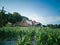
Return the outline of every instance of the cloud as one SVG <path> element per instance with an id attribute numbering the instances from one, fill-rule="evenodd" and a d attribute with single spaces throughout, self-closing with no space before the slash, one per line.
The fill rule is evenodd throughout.
<path id="1" fill-rule="evenodd" d="M 60 17 L 58 15 L 56 18 L 56 16 L 44 17 L 41 16 L 35 13 L 33 13 L 27 12 L 29 13 L 26 12 L 24 13 L 22 13 L 22 15 L 27 17 L 31 20 L 34 20 L 43 24 L 49 24 L 53 22 L 55 23 L 56 22 L 60 22 Z"/>
<path id="2" fill-rule="evenodd" d="M 36 20 L 37 22 L 41 22 L 43 24 L 48 24 L 53 22 L 57 22 L 60 21 L 60 17 L 41 17 L 35 14 L 27 16 L 28 18 L 32 20 Z"/>
<path id="3" fill-rule="evenodd" d="M 60 17 L 42 17 L 40 18 L 41 22 L 41 23 L 46 24 L 53 23 L 51 22 L 56 22 L 60 21 Z"/>

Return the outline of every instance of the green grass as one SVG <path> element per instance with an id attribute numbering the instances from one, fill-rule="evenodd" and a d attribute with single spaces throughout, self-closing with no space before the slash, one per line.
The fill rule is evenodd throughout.
<path id="1" fill-rule="evenodd" d="M 16 45 L 35 45 L 33 44 L 38 45 L 60 45 L 60 29 L 54 29 L 48 28 L 44 27 L 46 28 L 42 27 L 3 27 L 1 28 L 0 29 L 0 40 L 4 40 L 5 38 L 9 38 L 9 39 L 13 37 L 18 39 L 18 44 Z M 19 40 L 18 38 L 19 35 Z M 32 41 L 33 41 L 33 42 L 32 43 Z"/>

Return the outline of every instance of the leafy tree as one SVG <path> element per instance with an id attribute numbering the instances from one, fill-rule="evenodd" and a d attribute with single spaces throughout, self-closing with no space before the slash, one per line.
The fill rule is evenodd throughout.
<path id="1" fill-rule="evenodd" d="M 56 24 L 52 26 L 55 28 L 57 28 L 59 26 Z"/>
<path id="2" fill-rule="evenodd" d="M 60 28 L 60 24 L 58 24 L 58 28 Z"/>
<path id="3" fill-rule="evenodd" d="M 0 12 L 0 27 L 5 26 L 7 22 L 5 11 L 3 6 L 2 9 Z"/>
<path id="4" fill-rule="evenodd" d="M 55 24 L 54 27 L 56 28 L 60 28 L 60 24 Z"/>
<path id="5" fill-rule="evenodd" d="M 46 25 L 42 25 L 44 27 L 48 27 Z"/>
<path id="6" fill-rule="evenodd" d="M 8 22 L 11 22 L 12 24 L 13 17 L 11 13 L 9 13 L 8 12 L 7 17 Z"/>
<path id="7" fill-rule="evenodd" d="M 53 28 L 53 24 L 47 24 L 47 27 Z"/>
<path id="8" fill-rule="evenodd" d="M 22 16 L 17 12 L 13 12 L 13 17 L 15 20 L 17 22 L 22 20 Z"/>
<path id="9" fill-rule="evenodd" d="M 0 27 L 4 26 L 9 22 L 13 23 L 12 24 L 12 25 L 17 22 L 21 22 L 22 18 L 22 17 L 19 13 L 15 12 L 12 13 L 14 14 L 8 13 L 9 14 L 4 13 L 7 12 L 3 9 L 5 8 L 3 6 L 1 11 L 0 9 Z"/>
<path id="10" fill-rule="evenodd" d="M 12 23 L 12 27 L 16 22 L 21 22 L 22 18 L 22 17 L 19 13 L 15 12 L 12 13 L 14 14 L 8 13 L 8 21 Z"/>
<path id="11" fill-rule="evenodd" d="M 60 28 L 60 24 L 53 24 L 55 25 L 51 24 L 47 24 L 47 27 L 54 28 Z"/>
<path id="12" fill-rule="evenodd" d="M 39 23 L 38 22 L 37 26 L 41 26 L 43 24 Z"/>

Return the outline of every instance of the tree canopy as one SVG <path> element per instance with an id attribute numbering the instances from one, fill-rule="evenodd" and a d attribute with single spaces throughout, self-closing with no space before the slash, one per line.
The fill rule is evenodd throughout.
<path id="1" fill-rule="evenodd" d="M 4 9 L 4 8 L 3 6 L 1 11 L 0 9 L 0 27 L 5 26 L 8 22 L 12 23 L 12 25 L 17 22 L 19 21 L 20 23 L 22 21 L 22 17 L 21 14 L 20 14 L 17 12 L 13 12 L 13 14 L 11 13 L 7 13 L 7 15 Z"/>

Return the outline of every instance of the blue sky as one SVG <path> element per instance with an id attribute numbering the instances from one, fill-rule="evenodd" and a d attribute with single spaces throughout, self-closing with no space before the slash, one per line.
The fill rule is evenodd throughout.
<path id="1" fill-rule="evenodd" d="M 14 12 L 18 12 L 23 16 L 25 16 L 32 20 L 36 20 L 37 22 L 41 22 L 43 24 L 51 24 L 49 23 L 55 24 L 59 24 L 60 22 L 60 0 L 0 0 L 0 8 L 1 10 L 2 6 L 4 6 L 6 11 L 8 12 L 12 12 L 10 13 Z"/>

